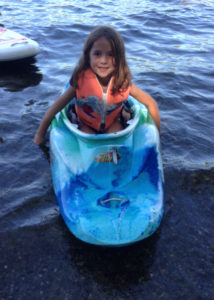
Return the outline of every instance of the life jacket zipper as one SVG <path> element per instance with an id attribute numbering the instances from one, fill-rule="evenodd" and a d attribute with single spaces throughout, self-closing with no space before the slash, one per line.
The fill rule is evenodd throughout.
<path id="1" fill-rule="evenodd" d="M 103 108 L 103 115 L 101 117 L 101 123 L 99 128 L 99 132 L 103 132 L 106 126 L 106 112 L 108 101 L 108 95 L 109 89 L 111 85 L 112 77 L 111 78 L 108 83 L 106 93 L 104 93 L 103 88 L 96 75 L 96 78 L 101 89 L 102 93 L 102 99 L 104 103 Z"/>

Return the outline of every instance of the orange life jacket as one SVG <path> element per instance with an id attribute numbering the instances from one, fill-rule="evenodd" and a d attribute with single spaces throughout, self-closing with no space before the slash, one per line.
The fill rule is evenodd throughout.
<path id="1" fill-rule="evenodd" d="M 80 74 L 78 80 L 78 87 L 76 90 L 76 95 L 77 99 L 75 107 L 78 116 L 80 120 L 90 127 L 97 131 L 101 132 L 108 128 L 112 125 L 114 121 L 119 115 L 122 109 L 122 102 L 127 100 L 130 90 L 130 85 L 127 89 L 113 95 L 111 93 L 114 77 L 111 78 L 107 88 L 107 93 L 105 94 L 99 81 L 96 75 L 91 69 L 87 69 L 87 70 Z"/>

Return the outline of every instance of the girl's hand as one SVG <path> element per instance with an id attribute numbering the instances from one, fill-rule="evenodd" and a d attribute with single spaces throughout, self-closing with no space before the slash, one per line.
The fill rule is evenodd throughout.
<path id="1" fill-rule="evenodd" d="M 34 140 L 33 140 L 36 145 L 40 145 L 44 143 L 44 137 L 39 135 L 37 132 L 34 137 Z"/>

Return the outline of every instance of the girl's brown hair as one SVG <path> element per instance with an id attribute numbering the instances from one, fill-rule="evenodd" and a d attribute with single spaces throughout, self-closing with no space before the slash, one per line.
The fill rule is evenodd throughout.
<path id="1" fill-rule="evenodd" d="M 77 65 L 74 70 L 70 80 L 70 83 L 75 89 L 78 88 L 78 77 L 80 73 L 90 67 L 90 60 L 89 56 L 91 48 L 92 48 L 95 41 L 104 36 L 110 43 L 112 48 L 113 56 L 115 60 L 115 66 L 114 79 L 112 93 L 113 94 L 127 88 L 131 81 L 131 76 L 129 68 L 126 61 L 124 43 L 119 33 L 112 28 L 106 26 L 102 26 L 96 28 L 91 32 L 86 41 L 83 49 L 83 53 Z"/>

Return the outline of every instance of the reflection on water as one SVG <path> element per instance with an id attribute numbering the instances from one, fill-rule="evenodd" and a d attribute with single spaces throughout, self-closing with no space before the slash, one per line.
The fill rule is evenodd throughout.
<path id="1" fill-rule="evenodd" d="M 10 62 L 6 62 L 0 63 L 0 87 L 2 87 L 5 91 L 14 92 L 21 91 L 26 88 L 31 86 L 35 86 L 39 84 L 42 79 L 42 75 L 40 71 L 36 65 L 36 59 L 34 58 L 28 58 L 30 59 L 25 59 L 18 61 Z"/>

